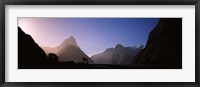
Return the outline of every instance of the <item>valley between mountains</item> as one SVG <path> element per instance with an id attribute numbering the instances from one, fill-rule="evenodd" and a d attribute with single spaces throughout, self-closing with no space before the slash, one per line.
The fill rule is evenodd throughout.
<path id="1" fill-rule="evenodd" d="M 42 47 L 37 44 L 30 35 L 26 34 L 19 26 L 18 29 L 18 68 L 21 69 L 181 69 L 182 67 L 182 18 L 160 18 L 159 22 L 153 30 L 149 34 L 148 40 L 146 45 L 139 44 L 134 46 L 124 46 L 119 43 L 112 47 L 106 49 L 102 52 L 91 56 L 86 55 L 86 53 L 79 47 L 75 37 L 71 36 L 67 38 L 59 45 L 55 47 Z"/>

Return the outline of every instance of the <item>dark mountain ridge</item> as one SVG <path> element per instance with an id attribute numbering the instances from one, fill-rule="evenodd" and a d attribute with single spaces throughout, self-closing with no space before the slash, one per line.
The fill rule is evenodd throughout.
<path id="1" fill-rule="evenodd" d="M 154 65 L 173 66 L 178 68 L 182 68 L 182 19 L 180 18 L 161 18 L 158 23 L 156 27 L 150 32 L 148 40 L 146 46 L 136 57 L 133 61 L 132 63 L 134 64 L 147 65 Z"/>
<path id="2" fill-rule="evenodd" d="M 19 37 L 18 42 L 18 68 L 23 68 L 31 66 L 35 66 L 35 67 L 43 65 L 46 59 L 46 55 L 45 53 L 33 39 L 30 35 L 26 34 L 22 31 L 20 27 L 18 27 L 18 39 Z"/>

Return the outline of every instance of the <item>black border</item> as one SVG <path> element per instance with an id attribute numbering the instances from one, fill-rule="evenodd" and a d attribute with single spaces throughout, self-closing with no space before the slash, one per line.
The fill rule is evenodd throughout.
<path id="1" fill-rule="evenodd" d="M 198 51 L 199 53 L 199 45 L 198 45 L 200 42 L 199 37 L 200 31 L 200 24 L 199 26 L 200 20 L 200 0 L 1 0 L 0 3 L 0 52 L 0 86 L 3 87 L 26 87 L 30 86 L 35 87 L 33 86 L 42 87 L 83 87 L 81 86 L 90 87 L 96 86 L 101 87 L 108 87 L 112 86 L 117 87 L 165 87 L 200 87 L 199 74 L 200 61 Z M 89 82 L 84 83 L 82 82 L 33 82 L 5 82 L 5 5 L 195 5 L 195 82 L 116 82 Z"/>

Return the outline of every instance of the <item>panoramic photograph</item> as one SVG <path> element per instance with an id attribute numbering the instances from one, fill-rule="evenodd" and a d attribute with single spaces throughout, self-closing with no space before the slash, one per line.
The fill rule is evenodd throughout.
<path id="1" fill-rule="evenodd" d="M 17 21 L 18 33 L 18 69 L 182 69 L 182 18 L 83 18 L 78 18 L 46 17 L 18 17 Z"/>

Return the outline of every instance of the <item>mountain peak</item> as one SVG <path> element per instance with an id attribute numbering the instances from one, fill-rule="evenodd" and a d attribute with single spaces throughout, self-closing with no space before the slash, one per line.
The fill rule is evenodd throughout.
<path id="1" fill-rule="evenodd" d="M 72 36 L 68 37 L 70 38 L 65 39 L 65 41 L 61 44 L 65 45 L 63 44 L 68 45 L 72 45 L 76 47 L 78 46 L 74 37 Z"/>
<path id="2" fill-rule="evenodd" d="M 68 37 L 70 38 L 65 39 L 65 41 L 75 41 L 76 42 L 75 38 L 72 36 Z"/>
<path id="3" fill-rule="evenodd" d="M 76 39 L 72 36 L 71 36 L 67 39 L 72 40 L 76 41 L 74 40 Z"/>
<path id="4" fill-rule="evenodd" d="M 115 48 L 122 48 L 124 47 L 120 44 L 117 44 Z"/>

